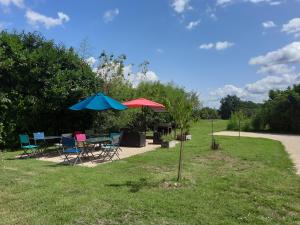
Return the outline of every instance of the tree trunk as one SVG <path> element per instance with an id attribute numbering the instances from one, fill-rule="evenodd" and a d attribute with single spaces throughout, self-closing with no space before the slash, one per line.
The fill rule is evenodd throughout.
<path id="1" fill-rule="evenodd" d="M 177 181 L 180 181 L 181 180 L 182 168 L 183 152 L 183 140 L 181 137 L 180 141 L 180 150 L 179 159 L 178 172 Z M 181 136 L 182 138 L 183 134 L 183 130 L 182 128 L 180 130 Z"/>

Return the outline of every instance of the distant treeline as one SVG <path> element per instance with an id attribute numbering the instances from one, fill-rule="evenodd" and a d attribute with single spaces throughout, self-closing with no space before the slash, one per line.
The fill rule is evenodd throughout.
<path id="1" fill-rule="evenodd" d="M 219 110 L 207 107 L 203 108 L 196 113 L 195 114 L 196 117 L 202 119 L 229 119 L 228 128 L 230 130 L 238 130 L 240 125 L 241 130 L 250 131 L 264 131 L 281 132 L 300 133 L 300 84 L 288 88 L 285 90 L 271 90 L 269 93 L 269 99 L 260 104 L 249 101 L 244 101 L 234 95 L 229 95 L 221 99 L 221 104 Z"/>
<path id="2" fill-rule="evenodd" d="M 262 104 L 258 104 L 251 102 L 247 102 L 241 101 L 237 96 L 228 96 L 221 100 L 220 114 L 222 119 L 226 119 L 230 118 L 228 129 L 235 130 L 239 130 L 239 121 L 242 130 L 246 130 L 281 132 L 300 133 L 300 85 L 295 85 L 284 90 L 271 90 L 269 93 L 269 99 Z"/>

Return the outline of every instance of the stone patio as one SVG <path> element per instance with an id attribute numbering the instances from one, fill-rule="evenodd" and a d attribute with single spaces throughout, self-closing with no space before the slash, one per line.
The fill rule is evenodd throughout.
<path id="1" fill-rule="evenodd" d="M 129 157 L 151 151 L 160 148 L 160 145 L 154 144 L 153 145 L 152 140 L 146 140 L 146 145 L 147 146 L 138 148 L 136 147 L 121 147 L 122 151 L 120 151 L 119 155 L 120 159 L 128 158 Z M 113 161 L 104 161 L 101 159 L 92 160 L 91 158 L 87 160 L 85 159 L 84 158 L 83 163 L 78 163 L 77 165 L 88 167 L 94 167 L 100 164 L 107 163 Z M 49 155 L 42 157 L 36 158 L 39 160 L 52 162 L 60 164 L 64 163 L 64 159 L 63 156 L 58 156 L 57 154 L 55 155 Z M 92 154 L 97 155 L 101 152 L 97 151 Z M 116 156 L 112 159 L 114 160 L 118 160 Z"/>

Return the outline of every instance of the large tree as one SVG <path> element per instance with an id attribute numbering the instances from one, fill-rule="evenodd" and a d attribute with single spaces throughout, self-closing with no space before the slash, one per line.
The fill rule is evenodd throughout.
<path id="1" fill-rule="evenodd" d="M 0 34 L 0 95 L 4 97 L 1 101 L 1 108 L 6 108 L 0 117 L 0 128 L 2 125 L 2 144 L 12 144 L 17 143 L 16 138 L 18 133 L 30 133 L 34 131 L 44 131 L 50 133 L 56 133 L 74 129 L 87 127 L 91 122 L 92 114 L 83 112 L 75 113 L 68 110 L 69 106 L 75 103 L 80 99 L 96 91 L 97 85 L 101 81 L 95 75 L 85 61 L 77 55 L 75 51 L 71 48 L 67 48 L 61 45 L 56 45 L 52 40 L 46 40 L 40 35 L 36 33 L 9 33 L 3 30 Z"/>
<path id="2" fill-rule="evenodd" d="M 241 101 L 237 96 L 233 95 L 227 95 L 227 96 L 221 99 L 220 104 L 221 102 L 220 111 L 220 115 L 222 119 L 228 119 L 230 118 L 232 113 L 236 112 L 240 109 Z"/>

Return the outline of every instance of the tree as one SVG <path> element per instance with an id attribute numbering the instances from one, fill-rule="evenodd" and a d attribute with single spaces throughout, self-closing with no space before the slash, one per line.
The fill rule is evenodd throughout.
<path id="1" fill-rule="evenodd" d="M 217 119 L 219 118 L 219 114 L 217 110 L 209 107 L 206 107 L 202 108 L 194 112 L 193 115 L 196 119 Z"/>
<path id="2" fill-rule="evenodd" d="M 14 145 L 18 143 L 16 139 L 18 133 L 31 133 L 35 131 L 43 131 L 54 134 L 63 132 L 67 129 L 83 129 L 91 124 L 93 115 L 88 112 L 73 112 L 67 109 L 69 106 L 77 102 L 82 98 L 87 96 L 95 92 L 100 81 L 95 75 L 85 61 L 79 57 L 73 48 L 67 48 L 61 45 L 56 45 L 52 40 L 46 40 L 40 35 L 36 33 L 9 33 L 3 30 L 0 34 L 0 95 L 2 99 L 0 103 L 4 109 L 0 118 L 0 122 L 2 129 L 2 146 L 7 145 Z"/>
<path id="3" fill-rule="evenodd" d="M 117 57 L 116 57 L 112 54 L 107 54 L 106 52 L 102 52 L 99 57 L 99 64 L 98 64 L 96 73 L 98 77 L 102 79 L 104 81 L 103 85 L 103 89 L 105 94 L 110 95 L 111 89 L 115 86 L 113 85 L 119 83 L 123 83 L 125 82 L 124 69 L 124 61 L 126 60 L 126 56 L 125 55 L 121 55 Z"/>
<path id="4" fill-rule="evenodd" d="M 181 136 L 183 136 L 184 132 L 188 129 L 192 120 L 193 102 L 192 102 L 190 97 L 186 94 L 181 92 L 177 92 L 176 94 L 171 97 L 167 104 L 167 109 L 175 121 L 180 131 Z M 181 137 L 180 142 L 180 150 L 179 157 L 178 170 L 177 181 L 180 181 L 182 176 L 183 162 L 184 141 Z"/>
<path id="5" fill-rule="evenodd" d="M 220 115 L 222 119 L 228 119 L 230 118 L 232 113 L 238 111 L 240 107 L 241 103 L 241 99 L 234 95 L 233 96 L 229 95 L 225 96 L 227 97 L 221 99 L 220 104 L 221 102 L 220 111 Z"/>
<path id="6" fill-rule="evenodd" d="M 269 93 L 269 98 L 260 108 L 256 113 L 252 120 L 252 126 L 257 130 L 269 130 L 279 132 L 287 132 L 300 133 L 300 84 L 299 84 L 282 91 L 280 90 L 271 90 Z"/>

